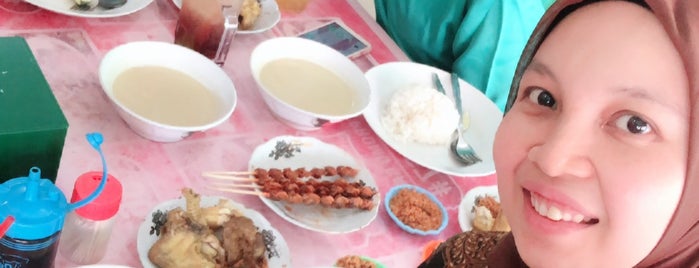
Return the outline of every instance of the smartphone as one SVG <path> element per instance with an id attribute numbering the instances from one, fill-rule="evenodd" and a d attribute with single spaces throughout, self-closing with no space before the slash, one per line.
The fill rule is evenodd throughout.
<path id="1" fill-rule="evenodd" d="M 332 47 L 346 56 L 353 59 L 368 53 L 371 49 L 371 45 L 346 26 L 337 20 L 334 20 L 302 33 L 297 36 L 316 41 Z"/>

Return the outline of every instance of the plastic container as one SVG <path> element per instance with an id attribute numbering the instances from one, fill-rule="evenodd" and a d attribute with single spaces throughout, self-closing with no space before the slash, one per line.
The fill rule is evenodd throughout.
<path id="1" fill-rule="evenodd" d="M 53 267 L 65 214 L 68 205 L 62 192 L 49 180 L 41 177 L 41 170 L 37 167 L 32 167 L 27 177 L 14 178 L 0 185 L 0 219 L 13 219 L 4 236 L 0 237 L 0 267 Z"/>
<path id="2" fill-rule="evenodd" d="M 101 180 L 97 188 L 84 199 L 74 203 L 68 203 L 64 194 L 49 179 L 41 178 L 41 169 L 37 167 L 31 167 L 27 177 L 14 178 L 0 184 L 0 267 L 26 268 L 33 267 L 53 267 L 65 220 L 67 214 L 93 201 L 101 192 L 106 184 L 107 179 Z M 99 154 L 104 168 L 102 177 L 107 178 L 107 166 L 100 147 L 103 140 L 102 135 L 98 133 L 90 133 L 86 135 L 88 141 Z"/>
<path id="3" fill-rule="evenodd" d="M 84 206 L 75 210 L 68 214 L 64 226 L 63 236 L 59 250 L 62 255 L 76 264 L 93 264 L 98 262 L 104 257 L 113 228 L 115 217 L 119 209 L 122 197 L 122 184 L 114 177 L 108 174 L 106 183 L 102 192 L 96 199 Z M 103 175 L 102 172 L 88 172 L 79 176 L 75 183 L 71 199 L 71 202 L 84 199 L 94 191 L 99 185 Z"/>

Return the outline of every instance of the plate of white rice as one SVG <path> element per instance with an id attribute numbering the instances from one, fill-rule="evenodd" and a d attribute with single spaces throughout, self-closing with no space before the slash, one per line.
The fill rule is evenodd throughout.
<path id="1" fill-rule="evenodd" d="M 376 66 L 365 73 L 372 91 L 371 101 L 363 115 L 369 125 L 377 135 L 393 149 L 403 156 L 424 167 L 450 175 L 468 177 L 483 176 L 493 174 L 495 170 L 493 161 L 492 150 L 495 133 L 503 115 L 496 105 L 481 92 L 463 80 L 459 79 L 462 101 L 462 108 L 467 122 L 468 128 L 464 135 L 483 161 L 470 166 L 465 166 L 453 157 L 449 149 L 449 142 L 458 122 L 458 114 L 454 106 L 452 89 L 448 72 L 426 65 L 410 62 L 393 62 Z M 433 86 L 432 73 L 437 73 L 445 88 L 446 96 L 438 92 Z"/>

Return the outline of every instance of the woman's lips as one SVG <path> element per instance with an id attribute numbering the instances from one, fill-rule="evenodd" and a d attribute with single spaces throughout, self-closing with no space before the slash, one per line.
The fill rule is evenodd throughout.
<path id="1" fill-rule="evenodd" d="M 557 204 L 535 193 L 528 192 L 530 197 L 529 199 L 532 207 L 538 214 L 549 219 L 550 220 L 558 222 L 569 222 L 587 224 L 594 224 L 600 221 L 595 218 L 583 215 L 583 213 L 573 210 Z"/>
<path id="2" fill-rule="evenodd" d="M 525 205 L 525 217 L 534 229 L 546 234 L 565 234 L 569 232 L 583 228 L 589 227 L 598 223 L 599 219 L 572 207 L 545 197 L 535 192 L 531 192 L 527 189 L 523 189 Z"/>

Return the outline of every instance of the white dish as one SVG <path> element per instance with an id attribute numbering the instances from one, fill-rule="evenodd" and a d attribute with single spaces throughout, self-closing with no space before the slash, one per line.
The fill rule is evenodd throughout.
<path id="1" fill-rule="evenodd" d="M 472 213 L 472 209 L 475 203 L 476 198 L 480 196 L 486 196 L 484 195 L 492 196 L 499 202 L 499 198 L 497 184 L 492 186 L 479 186 L 475 187 L 468 191 L 462 199 L 459 205 L 458 216 L 459 225 L 462 231 L 469 231 L 473 228 L 472 226 L 472 222 L 474 218 L 474 214 Z"/>
<path id="2" fill-rule="evenodd" d="M 70 16 L 89 18 L 107 18 L 128 15 L 138 11 L 149 5 L 154 0 L 129 0 L 123 5 L 119 7 L 107 10 L 100 7 L 97 7 L 91 10 L 85 11 L 77 10 L 72 8 L 76 3 L 72 0 L 25 0 L 29 3 L 39 7 L 45 9 L 58 13 Z M 99 0 L 92 0 L 97 1 Z"/>
<path id="3" fill-rule="evenodd" d="M 250 64 L 251 72 L 266 105 L 272 112 L 274 116 L 282 122 L 294 128 L 307 131 L 321 129 L 324 125 L 335 123 L 361 115 L 370 102 L 371 93 L 369 85 L 362 70 L 350 59 L 335 49 L 319 42 L 299 37 L 278 37 L 263 41 L 256 46 L 250 56 Z M 331 100 L 326 99 L 325 94 L 314 93 L 310 91 L 305 94 L 300 92 L 294 95 L 304 95 L 305 99 L 320 103 L 327 102 L 340 106 L 345 106 L 344 111 L 324 112 L 314 111 L 309 108 L 301 108 L 298 103 L 291 101 L 278 92 L 267 86 L 262 81 L 262 70 L 271 63 L 282 59 L 300 59 L 323 67 L 326 71 L 336 75 L 342 81 L 336 81 L 349 87 L 355 97 L 342 98 Z M 316 79 L 311 71 L 303 71 L 294 76 L 275 74 L 285 85 L 293 84 L 292 79 L 298 79 L 295 81 L 306 81 L 305 85 L 309 84 L 310 79 Z M 284 92 L 288 92 L 297 86 L 290 85 Z"/>
<path id="4" fill-rule="evenodd" d="M 343 150 L 335 146 L 310 137 L 278 136 L 257 147 L 252 154 L 249 165 L 250 170 L 257 168 L 269 169 L 274 168 L 282 169 L 288 167 L 294 169 L 304 167 L 308 170 L 315 167 L 336 166 L 344 165 L 358 169 L 357 179 L 363 180 L 367 185 L 376 189 L 377 193 L 373 198 L 374 204 L 372 210 L 348 209 L 338 209 L 315 205 L 289 204 L 268 199 L 264 197 L 259 197 L 267 206 L 284 219 L 302 228 L 325 233 L 347 233 L 359 230 L 370 224 L 377 216 L 381 200 L 375 180 L 366 168 L 359 165 L 352 156 Z M 280 152 L 274 148 L 279 140 L 289 144 L 299 144 L 300 151 L 294 152 L 288 157 L 280 157 L 275 160 L 272 152 Z M 355 180 L 347 180 L 352 182 Z"/>
<path id="5" fill-rule="evenodd" d="M 99 68 L 99 77 L 102 88 L 119 115 L 135 133 L 149 140 L 160 142 L 173 142 L 181 140 L 197 132 L 204 132 L 221 124 L 230 118 L 237 104 L 237 95 L 235 86 L 227 73 L 212 61 L 201 54 L 185 47 L 172 43 L 156 41 L 138 41 L 122 44 L 112 49 L 102 58 Z M 147 117 L 139 113 L 115 97 L 114 88 L 114 83 L 121 74 L 130 69 L 145 66 L 152 66 L 163 67 L 177 71 L 199 82 L 219 100 L 222 105 L 215 116 L 210 118 L 207 122 L 202 121 L 189 125 L 179 125 L 168 122 L 154 120 L 153 117 Z M 173 99 L 160 96 L 161 98 L 150 100 L 156 102 L 162 102 Z M 193 107 L 182 107 L 180 111 L 197 112 Z"/>
<path id="6" fill-rule="evenodd" d="M 268 30 L 275 26 L 279 22 L 281 18 L 281 14 L 277 4 L 276 0 L 260 0 L 261 8 L 261 13 L 254 25 L 252 29 L 244 30 L 240 30 L 236 32 L 239 34 L 247 34 L 260 33 Z M 176 7 L 179 9 L 181 8 L 183 0 L 172 0 Z"/>
<path id="7" fill-rule="evenodd" d="M 442 70 L 430 66 L 409 62 L 392 62 L 374 67 L 365 73 L 372 91 L 371 102 L 364 112 L 364 117 L 369 125 L 378 136 L 392 148 L 400 154 L 421 166 L 447 174 L 458 176 L 483 176 L 493 174 L 495 170 L 492 153 L 494 137 L 503 115 L 497 106 L 481 92 L 463 80 L 459 79 L 464 114 L 468 113 L 470 117 L 469 127 L 464 134 L 469 142 L 483 161 L 473 165 L 465 166 L 455 159 L 449 149 L 449 145 L 432 145 L 403 142 L 393 138 L 383 127 L 381 120 L 384 107 L 388 104 L 393 93 L 398 90 L 415 85 L 432 87 L 432 73 L 437 73 L 445 88 L 447 96 L 452 97 L 452 90 L 449 78 L 450 74 Z"/>
<path id="8" fill-rule="evenodd" d="M 274 256 L 268 259 L 269 267 L 291 267 L 290 252 L 287 244 L 282 235 L 271 225 L 267 219 L 258 212 L 254 210 L 246 208 L 242 205 L 232 200 L 228 199 L 231 204 L 236 207 L 242 212 L 244 216 L 250 218 L 260 231 L 265 230 L 271 231 L 275 238 L 274 243 L 278 256 Z M 144 222 L 139 226 L 137 238 L 137 249 L 141 263 L 146 268 L 157 268 L 148 258 L 148 251 L 158 239 L 155 234 L 151 235 L 150 230 L 153 225 L 152 221 L 153 213 L 159 210 L 165 212 L 177 207 L 185 208 L 185 198 L 179 198 L 164 202 L 156 206 L 145 218 Z M 220 199 L 227 199 L 226 197 L 206 196 L 202 196 L 200 206 L 203 207 L 209 207 L 217 204 Z"/>

